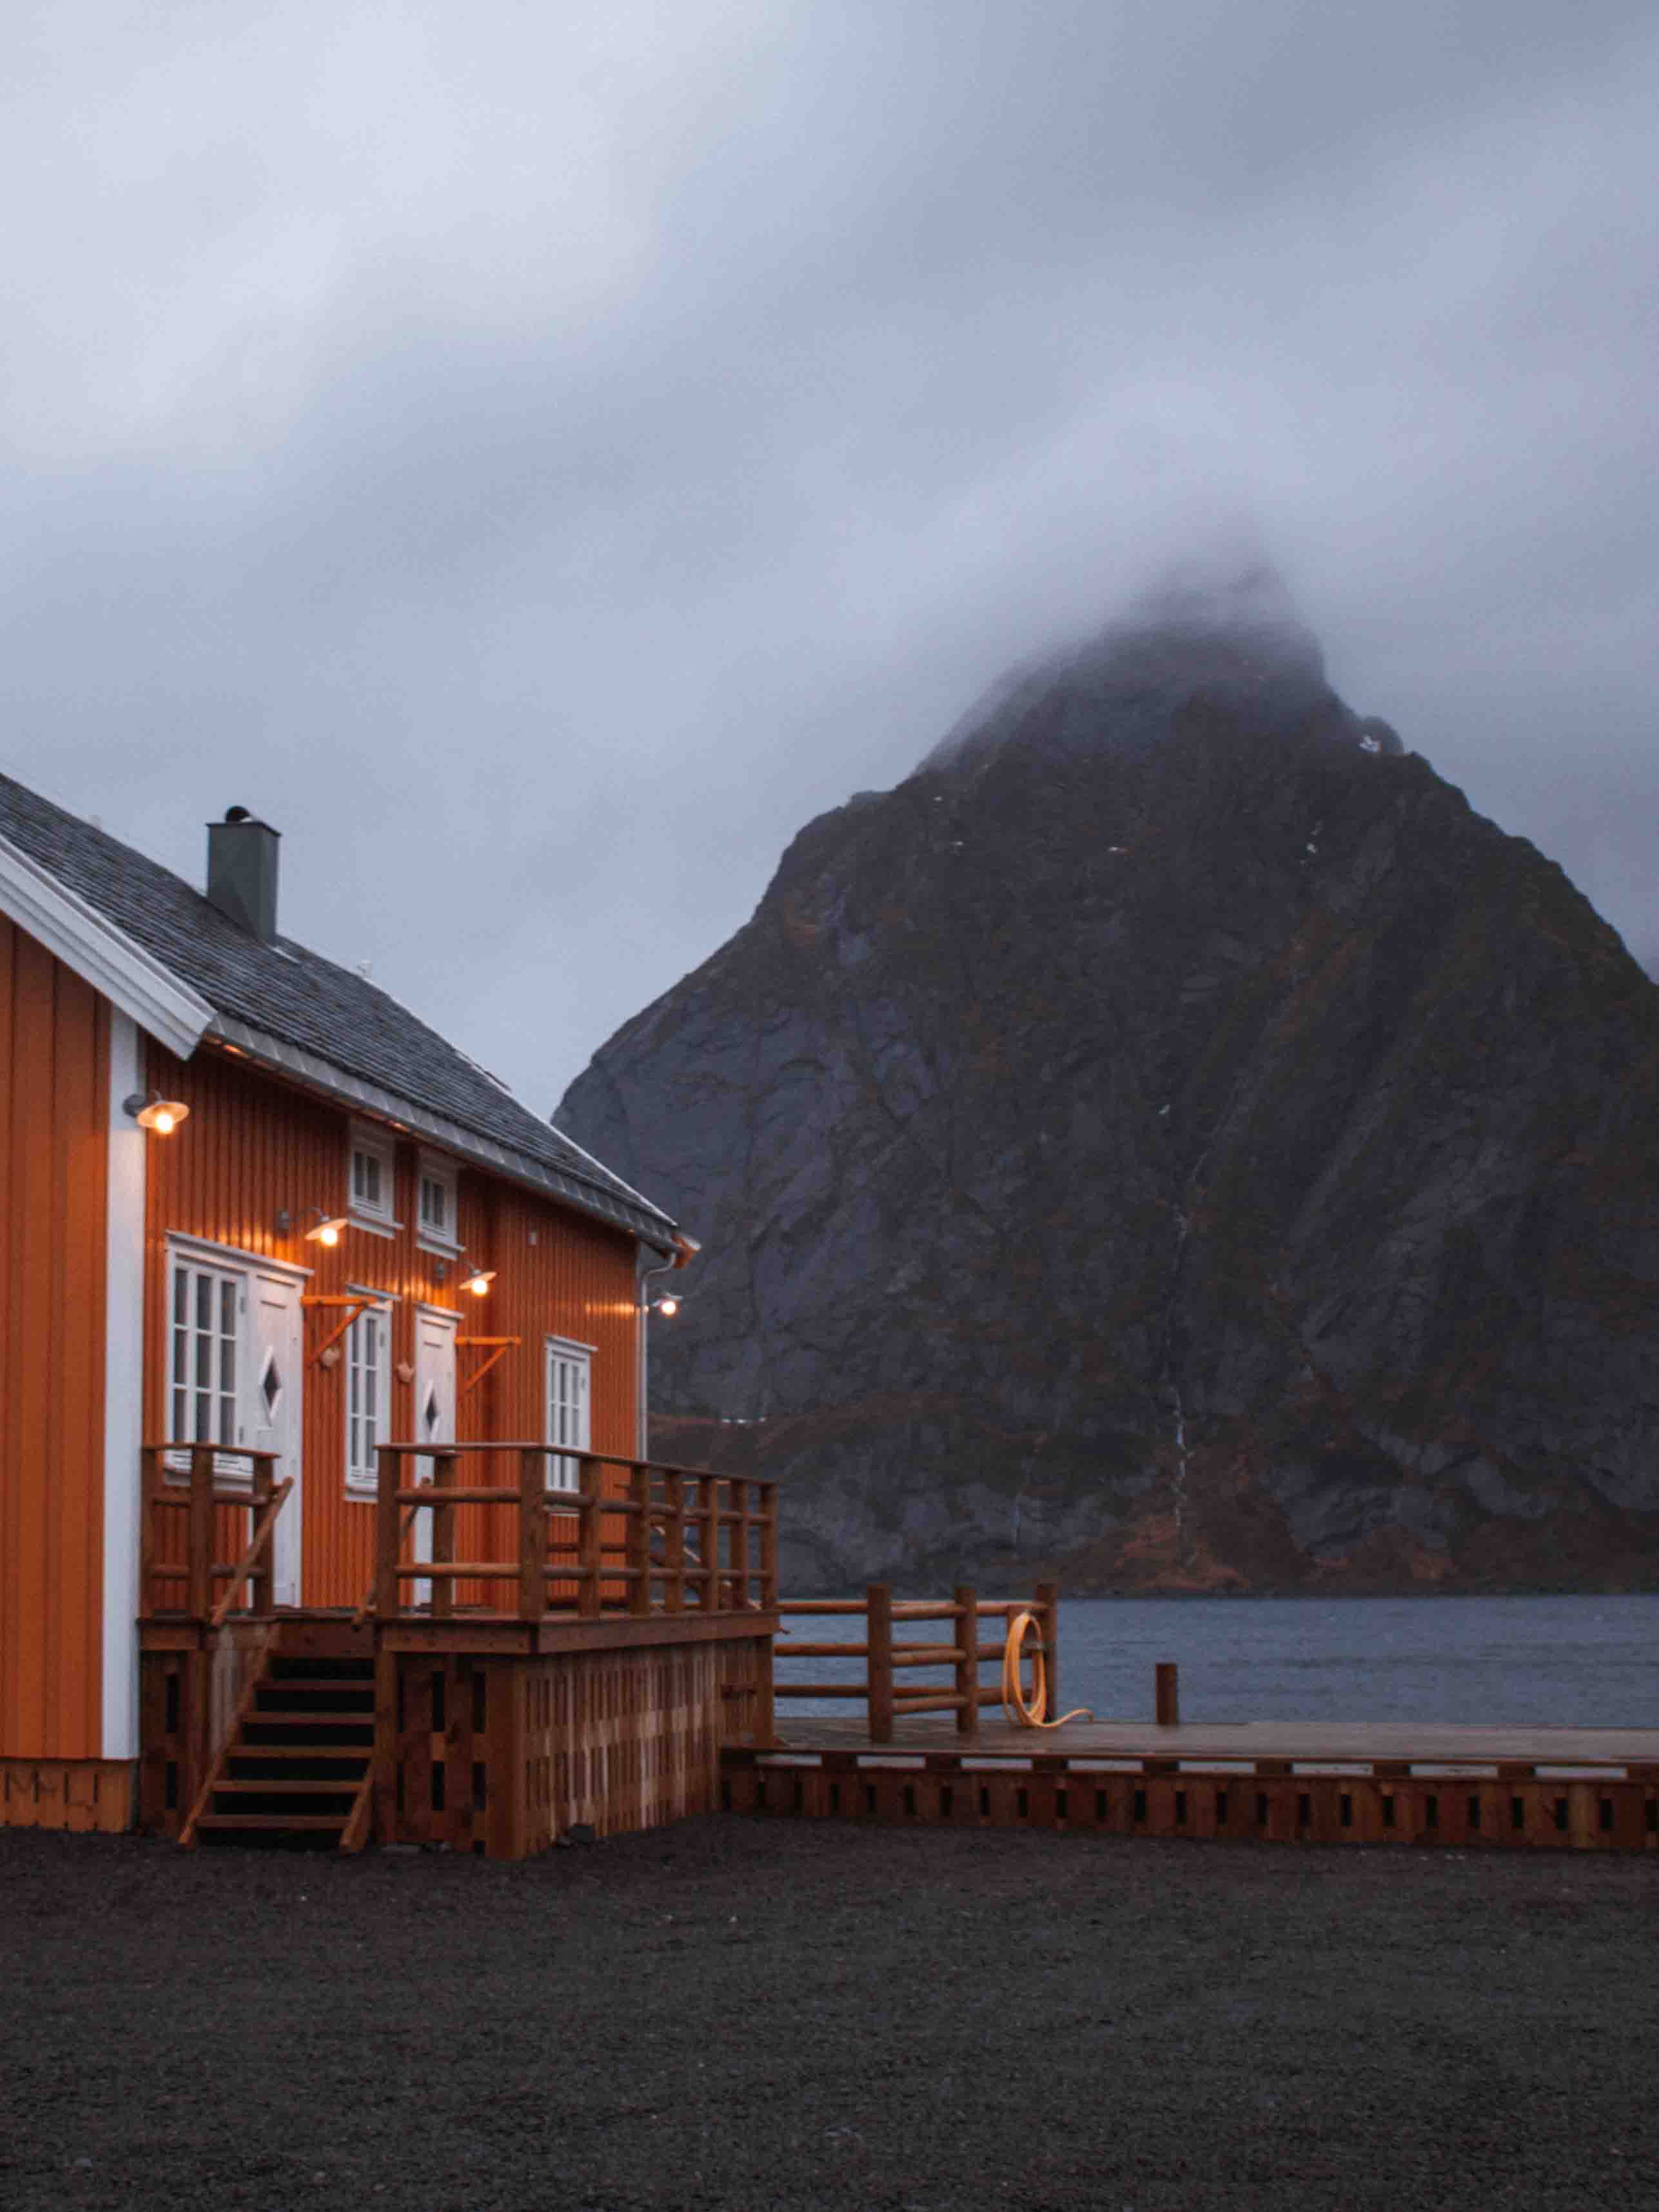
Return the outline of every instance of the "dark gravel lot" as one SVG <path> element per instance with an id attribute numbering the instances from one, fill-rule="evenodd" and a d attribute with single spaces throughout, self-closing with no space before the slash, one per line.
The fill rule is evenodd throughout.
<path id="1" fill-rule="evenodd" d="M 532 2207 L 1524 2207 L 1659 2206 L 1655 1919 L 1659 1860 L 1204 1845 L 708 1819 L 511 1868 L 441 1856 L 185 1853 L 156 1843 L 0 1831 L 0 2206 L 305 2208 L 331 2201 L 434 2212 Z"/>

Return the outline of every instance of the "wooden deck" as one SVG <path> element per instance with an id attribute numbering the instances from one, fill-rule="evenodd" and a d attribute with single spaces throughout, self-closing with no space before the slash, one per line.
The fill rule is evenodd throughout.
<path id="1" fill-rule="evenodd" d="M 1133 1721 L 1072 1722 L 1057 1729 L 1032 1730 L 984 1717 L 975 1741 L 965 1743 L 948 1721 L 914 1720 L 893 1741 L 874 1743 L 860 1718 L 789 1715 L 778 1732 L 778 1753 L 854 1752 L 862 1759 L 909 1760 L 948 1753 L 972 1761 L 1062 1757 L 1069 1763 L 1138 1765 L 1152 1760 L 1202 1769 L 1289 1763 L 1294 1767 L 1369 1769 L 1376 1765 L 1472 1768 L 1522 1765 L 1544 1771 L 1627 1771 L 1632 1768 L 1659 1771 L 1659 1729 L 1581 1729 L 1361 1722 L 1184 1723 L 1173 1728 Z"/>

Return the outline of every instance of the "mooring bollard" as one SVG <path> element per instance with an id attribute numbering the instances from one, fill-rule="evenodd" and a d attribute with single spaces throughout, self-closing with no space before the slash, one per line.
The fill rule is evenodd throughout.
<path id="1" fill-rule="evenodd" d="M 1157 1662 L 1155 1668 L 1155 1711 L 1157 1726 L 1179 1726 L 1178 1666 L 1174 1662 Z"/>

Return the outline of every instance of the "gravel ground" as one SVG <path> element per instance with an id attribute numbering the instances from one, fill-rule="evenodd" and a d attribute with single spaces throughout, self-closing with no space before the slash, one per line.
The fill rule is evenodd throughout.
<path id="1" fill-rule="evenodd" d="M 969 2212 L 1001 2203 L 1158 2212 L 1177 2207 L 1659 2207 L 1657 1860 L 1176 1844 L 1002 1832 L 917 1832 L 712 1817 L 512 1867 L 436 1855 L 185 1852 L 154 1842 L 0 1831 L 0 2206 L 304 2208 L 331 2200 L 431 2212 L 531 2208 L 854 2206 Z"/>

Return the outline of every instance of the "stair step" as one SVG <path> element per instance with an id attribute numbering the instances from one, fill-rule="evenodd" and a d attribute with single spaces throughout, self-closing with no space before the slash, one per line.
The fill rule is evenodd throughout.
<path id="1" fill-rule="evenodd" d="M 371 1747 L 334 1743 L 281 1744 L 265 1745 L 248 1742 L 240 1737 L 228 1754 L 231 1759 L 244 1758 L 287 1761 L 313 1759 L 333 1762 L 367 1765 Z"/>
<path id="2" fill-rule="evenodd" d="M 245 1716 L 245 1723 L 256 1725 L 266 1724 L 336 1726 L 372 1724 L 374 1716 L 372 1706 L 351 1710 L 322 1711 L 308 1709 L 283 1708 L 255 1708 Z"/>
<path id="3" fill-rule="evenodd" d="M 288 1780 L 270 1778 L 219 1779 L 214 1785 L 215 1793 L 270 1796 L 333 1796 L 343 1795 L 355 1796 L 362 1775 L 336 1781 L 313 1779 Z"/>
<path id="4" fill-rule="evenodd" d="M 245 1830 L 272 1832 L 291 1831 L 320 1832 L 325 1831 L 343 1832 L 349 1814 L 221 1814 L 204 1813 L 197 1822 L 198 1832 L 209 1830 Z"/>

